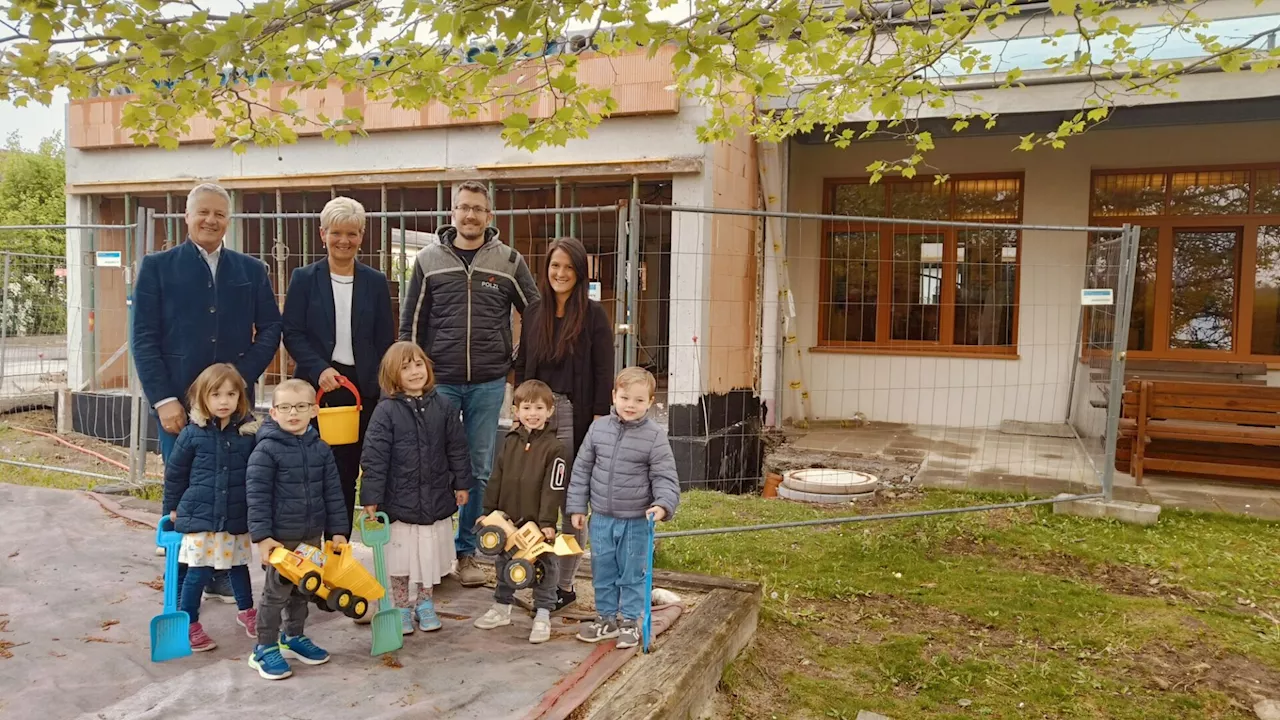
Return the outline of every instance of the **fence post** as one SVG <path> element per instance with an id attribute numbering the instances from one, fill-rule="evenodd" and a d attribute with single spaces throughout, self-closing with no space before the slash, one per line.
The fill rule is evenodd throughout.
<path id="1" fill-rule="evenodd" d="M 1118 438 L 1118 427 L 1123 401 L 1124 375 L 1137 259 L 1140 235 L 1140 227 L 1125 223 L 1120 238 L 1120 263 L 1113 330 L 1110 379 L 1107 401 L 1107 418 L 1105 438 L 1105 460 L 1101 481 L 1104 496 L 1108 501 L 1112 498 Z"/>
<path id="2" fill-rule="evenodd" d="M 2 391 L 6 375 L 7 341 L 9 318 L 9 304 L 12 254 L 7 252 L 4 254 L 3 291 L 3 298 L 0 304 L 0 389 Z"/>
<path id="3" fill-rule="evenodd" d="M 132 231 L 134 248 L 133 262 L 125 267 L 125 281 L 127 316 L 127 334 L 130 401 L 130 428 L 128 481 L 136 486 L 141 486 L 145 480 L 145 459 L 146 435 L 145 405 L 136 366 L 136 354 L 132 347 L 133 336 L 132 329 L 135 310 L 134 295 L 134 283 L 147 249 L 152 246 L 148 235 L 154 233 L 153 211 L 140 207 L 137 211 L 136 228 Z"/>
<path id="4" fill-rule="evenodd" d="M 628 243 L 630 238 L 628 205 L 626 201 L 620 201 L 618 206 L 617 225 L 617 240 L 615 256 L 615 281 L 614 288 L 615 322 L 614 330 L 615 344 L 615 368 L 625 367 L 627 336 L 628 331 L 626 309 L 626 284 L 625 261 Z"/>
<path id="5" fill-rule="evenodd" d="M 641 225 L 641 213 L 638 178 L 634 178 L 630 208 L 630 214 L 628 252 L 626 265 L 627 273 L 627 313 L 628 335 L 625 346 L 626 350 L 625 367 L 635 366 L 637 359 L 640 290 L 639 281 L 640 248 L 643 237 Z"/>

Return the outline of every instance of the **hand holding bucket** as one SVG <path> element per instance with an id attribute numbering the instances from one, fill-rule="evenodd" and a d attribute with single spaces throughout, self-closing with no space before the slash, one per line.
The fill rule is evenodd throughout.
<path id="1" fill-rule="evenodd" d="M 344 376 L 338 375 L 338 384 L 349 390 L 356 400 L 356 405 L 350 406 L 319 408 L 317 411 L 319 430 L 322 440 L 330 446 L 352 444 L 358 442 L 360 438 L 359 420 L 362 407 L 362 400 L 359 392 L 353 383 Z M 317 391 L 316 402 L 318 406 L 324 394 L 324 390 Z"/>

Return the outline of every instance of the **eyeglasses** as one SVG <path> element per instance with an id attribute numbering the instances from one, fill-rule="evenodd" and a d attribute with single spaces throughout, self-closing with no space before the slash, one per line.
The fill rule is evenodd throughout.
<path id="1" fill-rule="evenodd" d="M 464 216 L 474 214 L 481 216 L 488 214 L 489 210 L 485 207 L 472 206 L 468 205 L 459 205 L 454 208 L 454 211 Z"/>
<path id="2" fill-rule="evenodd" d="M 302 413 L 309 411 L 311 408 L 315 407 L 315 403 L 306 402 L 301 403 L 291 404 L 283 404 L 275 405 L 274 408 L 283 414 L 290 414 L 295 411 Z"/>

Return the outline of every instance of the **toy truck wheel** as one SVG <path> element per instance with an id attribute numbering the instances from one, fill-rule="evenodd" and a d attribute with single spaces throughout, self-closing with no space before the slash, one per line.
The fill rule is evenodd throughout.
<path id="1" fill-rule="evenodd" d="M 503 528 L 494 526 L 487 526 L 480 530 L 477 537 L 477 545 L 478 549 L 482 554 L 489 555 L 496 555 L 502 552 L 505 548 L 507 540 L 506 533 Z"/>
<path id="2" fill-rule="evenodd" d="M 345 611 L 347 615 L 353 619 L 360 619 L 367 613 L 368 607 L 368 601 L 363 597 L 353 596 L 351 603 Z"/>
<path id="3" fill-rule="evenodd" d="M 308 595 L 314 595 L 320 588 L 322 583 L 320 574 L 314 571 L 310 571 L 303 575 L 299 582 L 298 586 L 302 591 Z"/>
<path id="4" fill-rule="evenodd" d="M 351 607 L 354 596 L 349 590 L 343 589 L 335 589 L 330 593 L 327 601 L 329 610 L 346 612 Z"/>
<path id="5" fill-rule="evenodd" d="M 534 581 L 534 569 L 532 565 L 528 560 L 520 559 L 514 559 L 508 563 L 505 571 L 507 579 L 516 590 L 524 589 L 532 585 Z"/>
<path id="6" fill-rule="evenodd" d="M 540 557 L 534 562 L 534 574 L 533 583 L 534 585 L 541 584 L 546 574 L 546 568 L 545 561 Z"/>

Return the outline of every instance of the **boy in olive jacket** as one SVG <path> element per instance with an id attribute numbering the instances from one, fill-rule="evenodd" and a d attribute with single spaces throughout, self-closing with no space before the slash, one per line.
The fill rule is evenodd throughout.
<path id="1" fill-rule="evenodd" d="M 508 432 L 483 496 L 483 511 L 486 515 L 499 509 L 518 527 L 531 521 L 537 524 L 548 542 L 555 540 L 557 520 L 568 482 L 568 451 L 546 425 L 554 411 L 555 401 L 550 387 L 538 380 L 528 380 L 515 389 L 513 400 L 514 412 L 518 424 Z M 550 613 L 557 601 L 557 563 L 543 563 L 545 573 L 534 586 L 535 619 L 529 639 L 532 644 L 546 642 L 550 636 Z M 479 629 L 489 629 L 509 625 L 514 589 L 504 576 L 509 558 L 504 552 L 495 562 L 497 577 L 494 605 L 473 624 Z"/>

